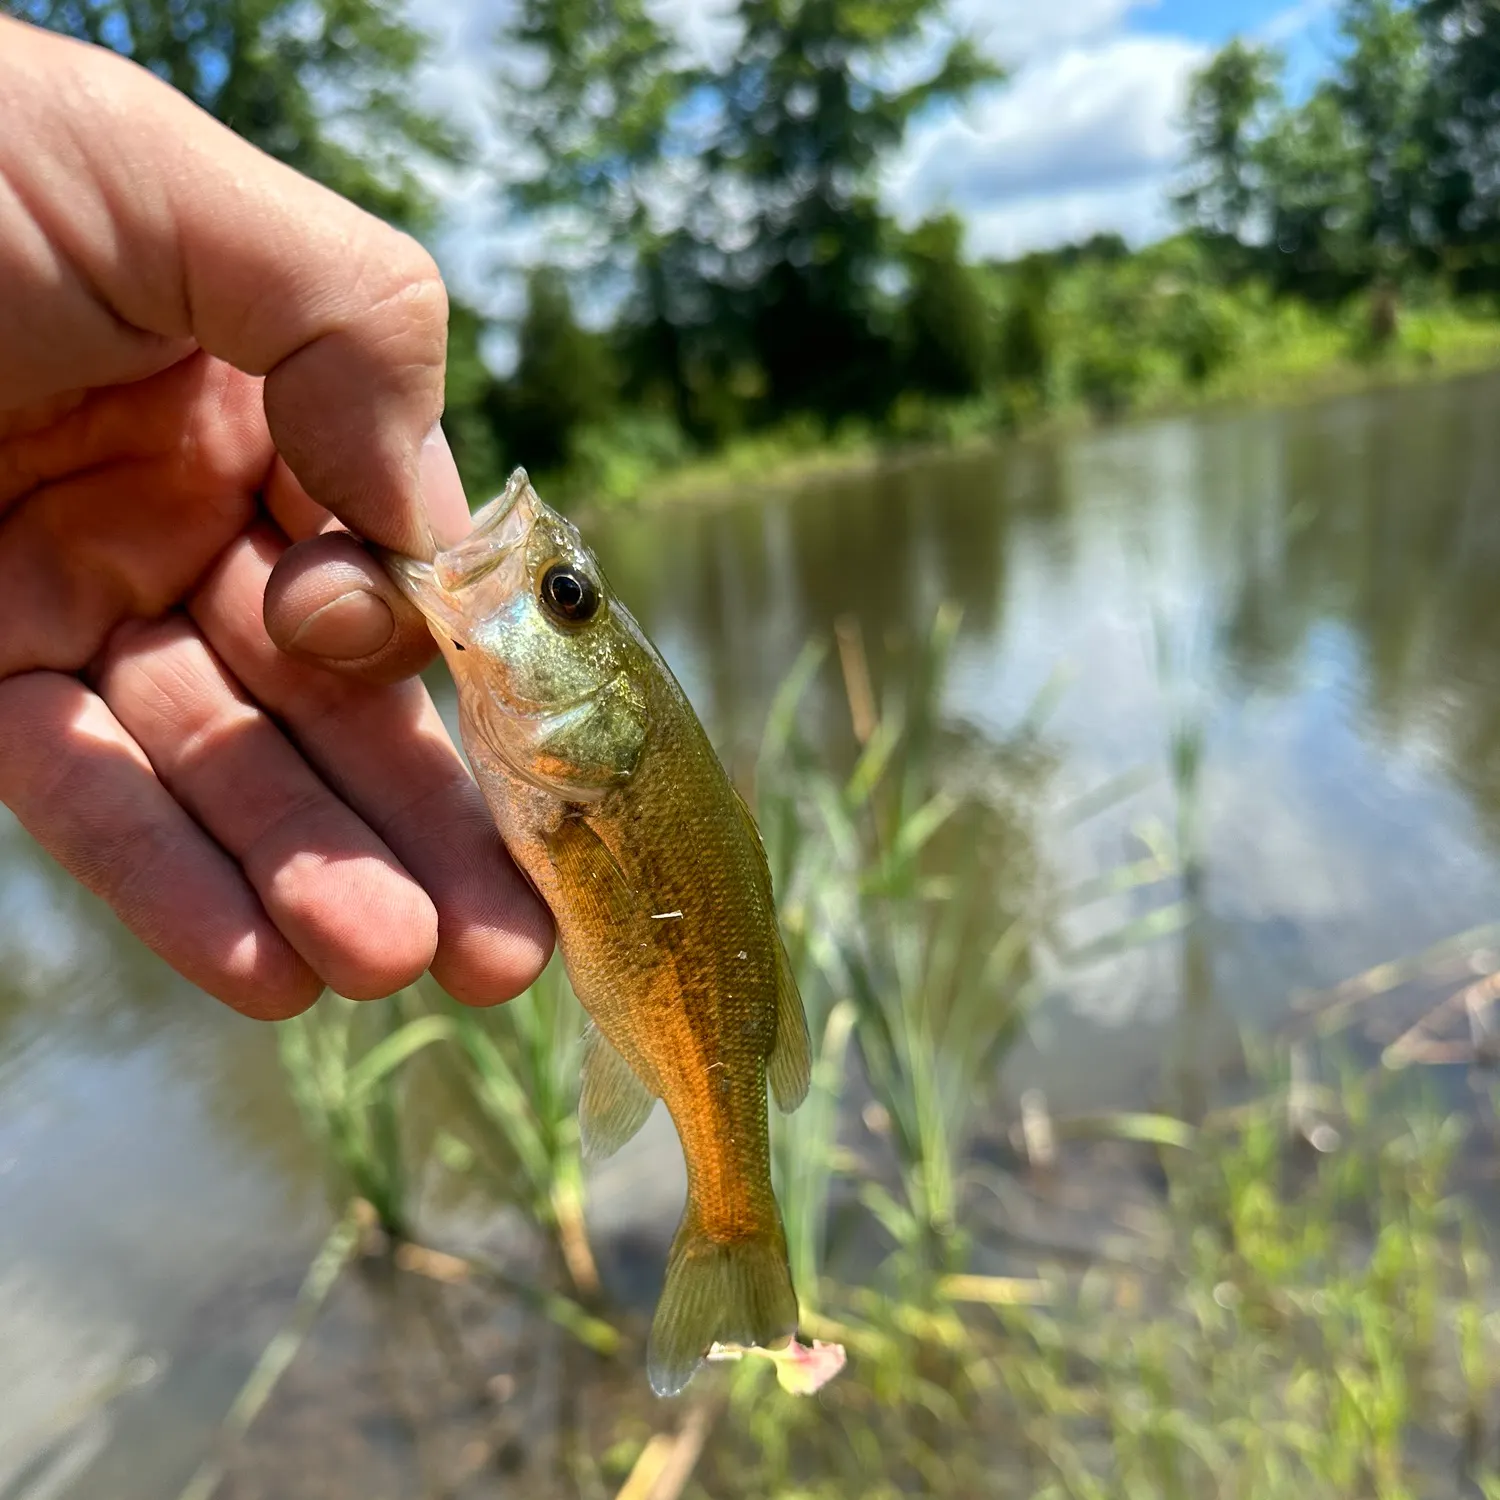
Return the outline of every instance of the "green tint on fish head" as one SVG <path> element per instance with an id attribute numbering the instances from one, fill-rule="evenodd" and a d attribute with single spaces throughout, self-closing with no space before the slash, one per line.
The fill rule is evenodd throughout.
<path id="1" fill-rule="evenodd" d="M 427 564 L 384 552 L 381 558 L 399 585 L 426 617 L 463 697 L 471 752 L 487 752 L 521 778 L 569 800 L 592 801 L 630 778 L 647 737 L 648 658 L 612 602 L 603 574 L 573 527 L 538 499 L 524 471 L 517 469 L 502 494 L 476 514 L 471 535 Z"/>

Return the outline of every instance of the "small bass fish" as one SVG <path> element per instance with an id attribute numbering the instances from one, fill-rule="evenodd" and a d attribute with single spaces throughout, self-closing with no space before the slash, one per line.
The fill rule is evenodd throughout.
<path id="1" fill-rule="evenodd" d="M 777 1347 L 795 1334 L 798 1312 L 769 1165 L 767 1082 L 783 1112 L 797 1108 L 809 1088 L 809 1040 L 802 1002 L 779 935 L 768 863 L 751 815 L 728 778 L 683 691 L 640 627 L 616 599 L 575 528 L 543 504 L 519 468 L 500 495 L 476 514 L 472 534 L 428 564 L 382 552 L 384 565 L 428 621 L 457 685 L 462 736 L 474 771 L 510 852 L 554 914 L 567 973 L 592 1022 L 584 1039 L 579 1123 L 586 1155 L 607 1157 L 642 1127 L 656 1098 L 664 1100 L 682 1142 L 689 1191 L 650 1335 L 647 1370 L 657 1394 L 677 1394 L 714 1343 Z"/>

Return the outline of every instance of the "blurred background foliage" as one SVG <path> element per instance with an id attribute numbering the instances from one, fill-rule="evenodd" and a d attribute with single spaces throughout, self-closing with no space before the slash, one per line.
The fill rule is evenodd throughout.
<path id="1" fill-rule="evenodd" d="M 644 0 L 521 0 L 502 23 L 492 122 L 514 157 L 493 190 L 508 221 L 542 227 L 526 262 L 492 272 L 525 280 L 508 374 L 485 362 L 487 324 L 470 306 L 455 305 L 447 425 L 467 481 L 481 495 L 518 461 L 549 478 L 560 494 L 637 495 L 662 473 L 740 451 L 730 473 L 755 472 L 813 448 L 980 439 L 1049 417 L 1111 417 L 1140 406 L 1253 394 L 1345 364 L 1491 359 L 1500 347 L 1492 300 L 1500 285 L 1500 188 L 1492 168 L 1500 132 L 1500 12 L 1483 0 L 1341 0 L 1336 52 L 1312 87 L 1289 91 L 1275 50 L 1235 39 L 1195 77 L 1188 104 L 1190 154 L 1176 198 L 1180 232 L 1137 250 L 1111 234 L 1007 263 L 971 260 L 952 215 L 904 228 L 879 204 L 875 182 L 915 118 L 1005 84 L 940 0 L 737 0 L 740 43 L 714 64 L 687 57 Z M 21 16 L 134 56 L 262 148 L 423 236 L 438 220 L 433 184 L 473 149 L 453 123 L 416 102 L 427 40 L 398 0 L 17 0 Z"/>

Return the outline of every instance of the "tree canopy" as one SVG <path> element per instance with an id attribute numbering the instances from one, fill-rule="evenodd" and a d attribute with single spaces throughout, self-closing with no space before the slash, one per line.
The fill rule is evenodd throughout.
<path id="1" fill-rule="evenodd" d="M 901 267 L 900 237 L 877 201 L 875 174 L 920 111 L 962 99 L 998 73 L 963 35 L 942 35 L 942 0 L 740 0 L 734 14 L 739 37 L 720 61 L 688 59 L 639 0 L 523 0 L 506 40 L 517 57 L 506 118 L 527 152 L 510 199 L 527 212 L 550 208 L 595 270 L 631 277 L 629 364 L 640 386 L 661 388 L 685 426 L 703 435 L 731 423 L 805 411 L 828 417 L 879 410 L 895 394 L 894 365 L 899 320 L 885 281 Z M 704 399 L 708 386 L 741 392 L 729 402 Z"/>

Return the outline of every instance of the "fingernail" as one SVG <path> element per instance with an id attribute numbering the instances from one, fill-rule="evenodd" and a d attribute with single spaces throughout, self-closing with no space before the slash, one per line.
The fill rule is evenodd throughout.
<path id="1" fill-rule="evenodd" d="M 334 661 L 354 661 L 373 655 L 389 643 L 395 631 L 395 619 L 388 605 L 377 594 L 356 588 L 329 602 L 308 617 L 293 635 L 289 646 L 297 652 Z"/>
<path id="2" fill-rule="evenodd" d="M 438 548 L 448 548 L 467 536 L 471 528 L 469 507 L 460 476 L 445 435 L 439 423 L 429 432 L 422 445 L 419 468 L 422 496 L 432 535 Z"/>

